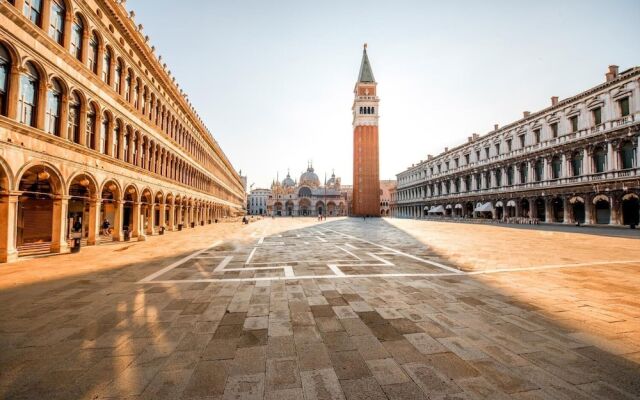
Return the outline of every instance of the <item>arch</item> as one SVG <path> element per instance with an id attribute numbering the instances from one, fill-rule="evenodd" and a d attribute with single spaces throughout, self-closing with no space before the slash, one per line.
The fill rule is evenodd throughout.
<path id="1" fill-rule="evenodd" d="M 570 198 L 569 199 L 569 203 L 572 204 L 580 203 L 584 204 L 585 202 L 584 198 L 583 198 L 579 196 L 574 196 Z"/>
<path id="2" fill-rule="evenodd" d="M 622 225 L 628 225 L 632 227 L 637 226 L 640 222 L 640 199 L 638 195 L 634 193 L 628 193 L 622 197 L 621 205 L 622 221 Z"/>
<path id="3" fill-rule="evenodd" d="M 154 202 L 153 191 L 148 187 L 144 187 L 141 192 L 140 197 L 140 202 L 146 204 L 153 204 Z"/>
<path id="4" fill-rule="evenodd" d="M 163 191 L 161 189 L 157 191 L 156 192 L 154 198 L 154 203 L 160 204 L 164 204 L 165 200 L 165 196 Z"/>
<path id="5" fill-rule="evenodd" d="M 609 197 L 603 194 L 599 194 L 593 197 L 592 202 L 594 205 L 599 201 L 603 201 L 610 202 L 610 201 Z"/>
<path id="6" fill-rule="evenodd" d="M 635 193 L 626 193 L 622 198 L 623 201 L 626 200 L 636 199 L 640 199 L 640 197 Z"/>
<path id="7" fill-rule="evenodd" d="M 4 159 L 0 157 L 0 193 L 9 191 L 14 189 L 14 181 L 12 172 L 10 167 L 8 163 Z"/>
<path id="8" fill-rule="evenodd" d="M 95 197 L 97 194 L 100 186 L 98 185 L 97 181 L 93 175 L 86 171 L 78 170 L 71 175 L 68 179 L 68 185 L 66 191 L 67 195 L 72 195 L 71 193 L 73 186 L 77 183 L 81 186 L 85 187 L 89 190 L 91 197 Z M 86 179 L 86 182 L 82 182 L 82 181 Z"/>
<path id="9" fill-rule="evenodd" d="M 77 12 L 73 16 L 71 30 L 71 35 L 70 40 L 69 51 L 72 55 L 74 57 L 81 62 L 84 62 L 84 57 L 83 52 L 84 48 L 87 44 L 85 43 L 84 32 L 88 29 L 88 25 L 85 17 L 81 13 Z"/>
<path id="10" fill-rule="evenodd" d="M 135 183 L 130 183 L 126 185 L 125 185 L 122 193 L 123 195 L 123 201 L 134 202 L 139 202 L 140 198 L 140 190 Z"/>
<path id="11" fill-rule="evenodd" d="M 40 169 L 50 173 L 50 177 L 52 185 L 52 194 L 61 195 L 66 192 L 66 187 L 65 181 L 58 169 L 52 164 L 46 161 L 38 160 L 34 160 L 22 166 L 17 173 L 15 181 L 17 186 L 16 189 L 23 191 L 20 187 L 21 182 L 28 174 L 32 172 L 31 169 Z M 40 172 L 39 170 L 34 173 Z"/>
<path id="12" fill-rule="evenodd" d="M 113 193 L 114 200 L 121 200 L 123 191 L 121 186 L 117 180 L 108 178 L 99 186 L 99 193 L 101 193 L 101 197 L 104 198 L 104 193 L 109 192 Z"/>

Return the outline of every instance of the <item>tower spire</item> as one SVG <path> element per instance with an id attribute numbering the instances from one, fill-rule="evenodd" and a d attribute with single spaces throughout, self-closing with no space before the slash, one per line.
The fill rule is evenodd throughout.
<path id="1" fill-rule="evenodd" d="M 375 82 L 375 80 L 370 63 L 368 58 L 367 51 L 367 45 L 365 42 L 363 49 L 363 54 L 359 73 L 358 82 Z"/>

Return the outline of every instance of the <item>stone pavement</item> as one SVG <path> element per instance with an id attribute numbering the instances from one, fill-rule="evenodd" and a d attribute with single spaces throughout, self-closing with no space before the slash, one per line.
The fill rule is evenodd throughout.
<path id="1" fill-rule="evenodd" d="M 640 399 L 640 247 L 637 240 L 558 232 L 517 230 L 501 227 L 400 220 L 333 219 L 321 224 L 312 219 L 281 219 L 260 221 L 247 226 L 225 224 L 149 238 L 147 242 L 106 245 L 83 249 L 80 254 L 28 260 L 0 267 L 0 399 L 533 399 Z"/>

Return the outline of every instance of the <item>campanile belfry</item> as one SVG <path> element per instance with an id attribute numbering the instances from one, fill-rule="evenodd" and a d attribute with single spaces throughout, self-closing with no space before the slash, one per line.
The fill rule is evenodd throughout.
<path id="1" fill-rule="evenodd" d="M 376 94 L 376 84 L 367 53 L 367 47 L 365 43 L 358 79 L 354 88 L 353 119 L 353 193 L 352 214 L 356 216 L 380 216 L 379 152 L 378 129 L 378 107 L 379 99 Z"/>

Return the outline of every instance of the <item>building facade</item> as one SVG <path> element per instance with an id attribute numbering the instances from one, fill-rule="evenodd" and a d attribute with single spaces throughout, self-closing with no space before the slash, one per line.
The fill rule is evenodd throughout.
<path id="1" fill-rule="evenodd" d="M 365 43 L 358 79 L 354 89 L 353 118 L 353 192 L 352 215 L 357 216 L 380 216 L 379 150 L 378 131 L 379 106 L 379 99 L 376 94 L 377 83 L 374 78 L 367 53 L 367 46 Z"/>
<path id="2" fill-rule="evenodd" d="M 125 9 L 122 2 L 98 0 L 15 0 L 0 2 L 0 262 L 10 261 L 34 248 L 47 252 L 68 252 L 68 239 L 72 230 L 89 244 L 129 237 L 140 240 L 165 228 L 169 230 L 207 223 L 216 218 L 241 213 L 245 200 L 240 178 L 187 99 L 143 33 L 143 27 L 134 22 L 134 14 Z M 112 228 L 103 235 L 99 228 L 106 219 Z"/>
<path id="3" fill-rule="evenodd" d="M 271 189 L 264 189 L 258 188 L 252 190 L 248 197 L 247 208 L 249 215 L 265 215 L 267 212 L 267 206 L 269 198 L 271 194 Z"/>
<path id="4" fill-rule="evenodd" d="M 288 172 L 285 179 L 281 182 L 276 179 L 272 184 L 267 206 L 267 214 L 275 216 L 344 216 L 348 215 L 347 202 L 347 193 L 342 190 L 340 178 L 332 174 L 330 179 L 321 185 L 319 178 L 310 164 L 305 172 L 301 174 L 298 182 L 294 181 Z"/>
<path id="5" fill-rule="evenodd" d="M 395 189 L 397 184 L 396 180 L 380 180 L 380 216 L 391 216 L 391 196 Z"/>
<path id="6" fill-rule="evenodd" d="M 394 212 L 396 216 L 418 218 L 430 215 L 495 218 L 528 218 L 543 222 L 627 225 L 638 224 L 640 187 L 640 147 L 638 143 L 640 134 L 640 66 L 619 73 L 617 66 L 610 66 L 604 83 L 564 100 L 552 97 L 550 107 L 534 113 L 525 112 L 522 119 L 501 128 L 496 125 L 494 130 L 483 136 L 473 134 L 466 143 L 415 164 L 397 175 L 398 183 Z"/>

